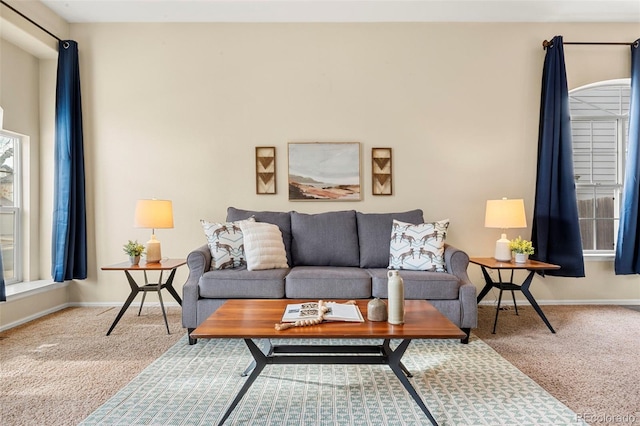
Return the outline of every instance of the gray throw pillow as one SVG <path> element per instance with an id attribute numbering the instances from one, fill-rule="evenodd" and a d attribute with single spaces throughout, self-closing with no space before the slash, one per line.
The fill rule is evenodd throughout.
<path id="1" fill-rule="evenodd" d="M 389 265 L 390 247 L 390 235 L 394 219 L 400 221 L 415 224 L 423 223 L 423 212 L 420 208 L 412 211 L 393 213 L 357 213 L 357 222 L 360 252 L 360 267 L 365 268 L 387 268 Z"/>
<path id="2" fill-rule="evenodd" d="M 291 212 L 292 250 L 294 265 L 299 266 L 359 266 L 358 232 L 356 222 L 356 212 L 352 210 L 314 214 L 307 214 Z"/>

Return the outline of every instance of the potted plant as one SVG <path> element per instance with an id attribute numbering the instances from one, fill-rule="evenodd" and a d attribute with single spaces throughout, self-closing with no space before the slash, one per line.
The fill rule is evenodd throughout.
<path id="1" fill-rule="evenodd" d="M 515 255 L 515 263 L 525 263 L 528 256 L 534 254 L 535 250 L 533 246 L 531 241 L 524 240 L 519 236 L 517 239 L 511 240 L 509 245 L 510 249 Z"/>
<path id="2" fill-rule="evenodd" d="M 128 240 L 127 244 L 123 245 L 123 250 L 127 255 L 128 253 L 131 265 L 138 265 L 140 260 L 140 256 L 144 253 L 145 249 L 144 245 L 138 243 L 138 240 L 134 241 Z"/>

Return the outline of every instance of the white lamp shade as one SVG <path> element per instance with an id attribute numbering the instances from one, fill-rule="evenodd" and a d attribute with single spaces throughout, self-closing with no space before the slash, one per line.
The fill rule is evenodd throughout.
<path id="1" fill-rule="evenodd" d="M 174 226 L 173 222 L 172 201 L 168 200 L 145 199 L 137 201 L 135 212 L 135 227 L 142 228 L 150 228 L 154 229 L 173 228 Z"/>
<path id="2" fill-rule="evenodd" d="M 508 199 L 504 198 L 499 200 L 489 200 L 486 202 L 485 227 L 492 228 L 508 229 L 513 228 L 524 228 L 527 226 L 523 199 Z"/>

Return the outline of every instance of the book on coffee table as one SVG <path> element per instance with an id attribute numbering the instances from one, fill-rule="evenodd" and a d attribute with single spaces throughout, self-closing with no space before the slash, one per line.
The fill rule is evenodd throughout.
<path id="1" fill-rule="evenodd" d="M 364 322 L 364 319 L 357 305 L 353 304 L 345 304 L 334 302 L 326 302 L 325 304 L 329 309 L 324 316 L 324 321 Z M 319 306 L 318 302 L 306 302 L 298 304 L 288 304 L 282 317 L 281 322 L 294 322 L 299 320 L 312 319 L 318 318 L 320 314 Z"/>

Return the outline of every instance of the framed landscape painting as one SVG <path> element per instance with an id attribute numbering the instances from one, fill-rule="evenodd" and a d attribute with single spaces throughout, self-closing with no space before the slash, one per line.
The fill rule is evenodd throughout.
<path id="1" fill-rule="evenodd" d="M 314 142 L 312 143 L 289 143 L 288 150 L 289 169 L 288 170 L 289 200 L 356 201 L 361 200 L 360 142 L 334 143 Z"/>

